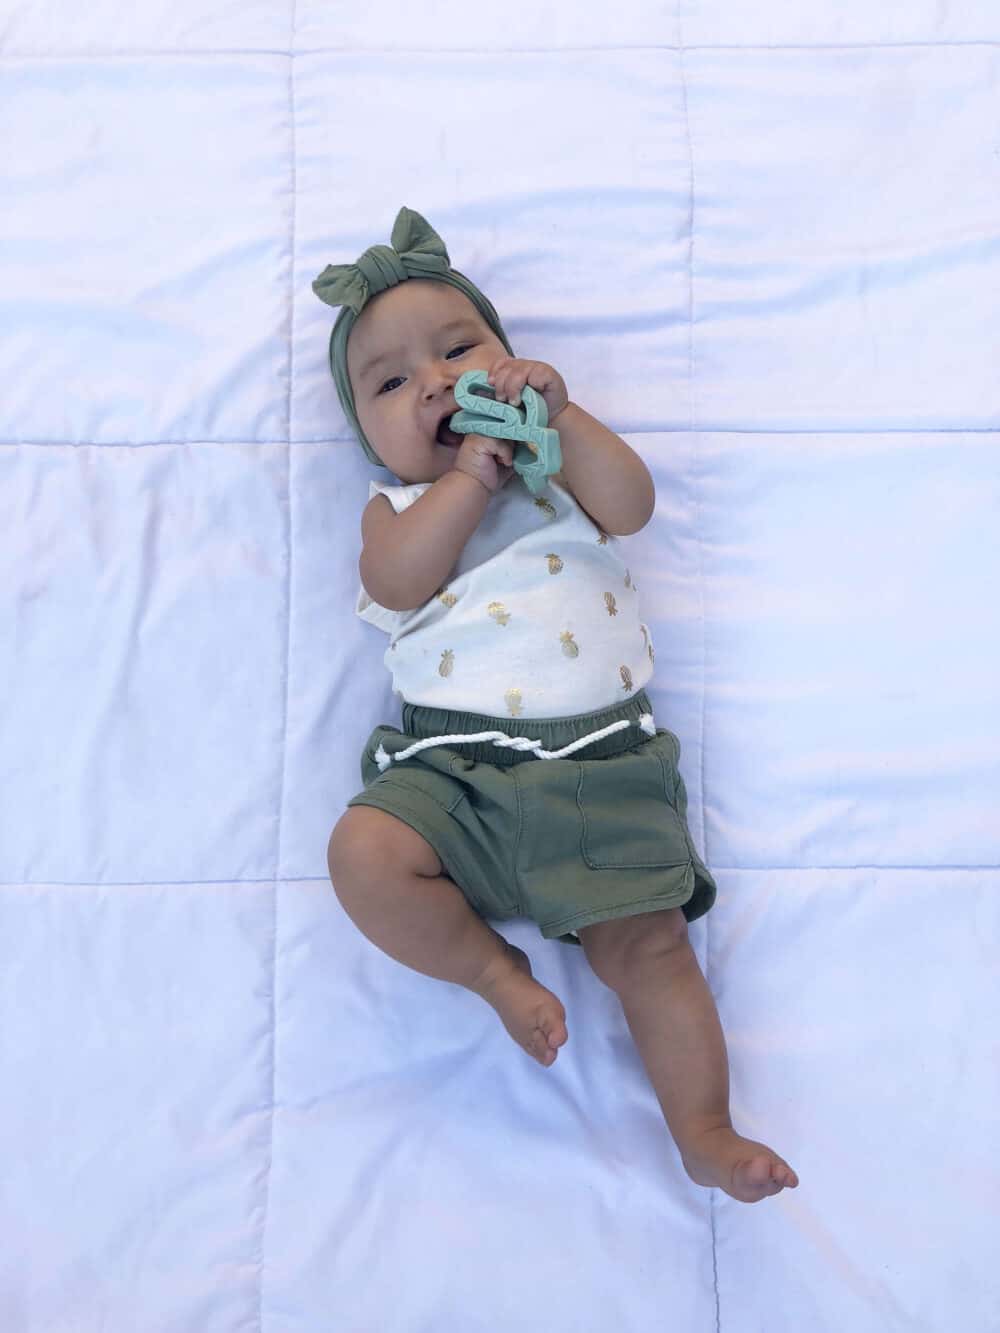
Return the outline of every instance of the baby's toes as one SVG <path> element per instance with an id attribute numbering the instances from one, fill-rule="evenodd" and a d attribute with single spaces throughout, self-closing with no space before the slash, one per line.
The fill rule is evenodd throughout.
<path id="1" fill-rule="evenodd" d="M 565 1021 L 565 1012 L 560 1005 L 558 1009 L 553 1011 L 549 1014 L 542 1014 L 540 1021 L 540 1027 L 546 1038 L 549 1046 L 554 1050 L 566 1042 L 568 1038 L 568 1033 Z"/>
<path id="2" fill-rule="evenodd" d="M 545 1032 L 539 1028 L 532 1032 L 528 1040 L 527 1047 L 530 1054 L 540 1063 L 547 1066 L 551 1064 L 556 1058 L 556 1052 L 550 1046 Z"/>
<path id="3" fill-rule="evenodd" d="M 532 1053 L 542 1064 L 549 1065 L 556 1059 L 558 1047 L 565 1043 L 568 1035 L 565 1023 L 565 1012 L 560 1003 L 557 1001 L 541 1008 L 537 1016 L 537 1025 L 530 1042 Z"/>
<path id="4" fill-rule="evenodd" d="M 746 1192 L 738 1195 L 746 1201 L 772 1196 L 780 1191 L 784 1187 L 772 1176 L 773 1159 L 766 1154 L 759 1153 L 738 1162 L 733 1169 L 732 1182 L 736 1189 Z"/>
<path id="5" fill-rule="evenodd" d="M 796 1188 L 799 1183 L 796 1173 L 782 1159 L 778 1159 L 772 1167 L 771 1178 L 778 1182 L 781 1187 Z"/>
<path id="6" fill-rule="evenodd" d="M 772 1183 L 772 1159 L 763 1154 L 757 1154 L 739 1163 L 736 1170 L 745 1186 L 758 1189 L 768 1189 Z"/>
<path id="7" fill-rule="evenodd" d="M 548 1045 L 548 1038 L 541 1028 L 534 1028 L 528 1033 L 528 1037 L 524 1044 L 524 1049 L 541 1065 L 551 1065 L 556 1056 L 556 1052 Z"/>
<path id="8" fill-rule="evenodd" d="M 793 1180 L 797 1184 L 797 1178 L 785 1162 L 779 1158 L 774 1156 L 766 1158 L 757 1157 L 753 1159 L 753 1164 L 756 1169 L 754 1183 L 761 1185 L 767 1194 L 772 1195 L 776 1194 L 784 1188 L 791 1186 Z"/>

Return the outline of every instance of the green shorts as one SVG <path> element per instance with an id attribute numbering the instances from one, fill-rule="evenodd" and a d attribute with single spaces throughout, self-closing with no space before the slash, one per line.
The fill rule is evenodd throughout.
<path id="1" fill-rule="evenodd" d="M 347 806 L 369 805 L 394 815 L 421 834 L 435 851 L 444 869 L 480 916 L 497 920 L 526 916 L 537 922 L 543 936 L 580 944 L 571 931 L 599 921 L 681 906 L 688 922 L 706 913 L 714 903 L 717 885 L 695 850 L 686 823 L 687 793 L 677 767 L 681 744 L 673 733 L 660 727 L 650 736 L 637 725 L 641 715 L 653 713 L 648 696 L 641 690 L 628 701 L 598 712 L 553 719 L 504 718 L 402 704 L 402 729 L 379 724 L 370 735 L 360 764 L 365 788 Z M 543 759 L 529 751 L 495 747 L 491 741 L 433 745 L 381 771 L 375 756 L 380 746 L 390 756 L 421 739 L 489 731 L 540 740 L 545 751 L 555 751 L 621 718 L 632 724 L 581 748 L 567 758 Z"/>

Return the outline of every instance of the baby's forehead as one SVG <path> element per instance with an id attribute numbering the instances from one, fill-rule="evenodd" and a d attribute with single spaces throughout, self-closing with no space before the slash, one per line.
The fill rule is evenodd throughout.
<path id="1" fill-rule="evenodd" d="M 422 294 L 418 302 L 408 301 L 405 310 L 405 320 L 399 319 L 403 309 L 401 302 L 392 303 L 385 297 L 376 317 L 365 321 L 365 340 L 373 344 L 387 341 L 397 336 L 402 325 L 425 331 L 432 331 L 459 321 L 481 322 L 480 314 L 473 303 L 452 288 Z M 365 314 L 376 315 L 375 310 L 370 308 L 361 315 L 362 322 Z"/>
<path id="2" fill-rule="evenodd" d="M 433 332 L 464 316 L 465 312 L 457 313 L 453 311 L 416 309 L 409 312 L 405 322 L 393 317 L 391 313 L 369 326 L 365 332 L 364 339 L 369 351 L 377 350 L 384 345 L 400 341 L 407 334 Z M 474 313 L 470 310 L 467 315 L 471 319 Z"/>
<path id="3" fill-rule="evenodd" d="M 404 321 L 397 318 L 401 303 L 390 299 L 398 289 L 393 289 L 368 306 L 356 320 L 348 339 L 348 357 L 353 366 L 357 364 L 367 365 L 384 349 L 398 346 L 414 334 L 435 334 L 452 326 L 470 326 L 481 329 L 484 323 L 475 305 L 458 291 L 452 295 L 436 294 L 415 304 L 410 304 Z M 377 318 L 373 318 L 376 303 L 381 306 Z"/>

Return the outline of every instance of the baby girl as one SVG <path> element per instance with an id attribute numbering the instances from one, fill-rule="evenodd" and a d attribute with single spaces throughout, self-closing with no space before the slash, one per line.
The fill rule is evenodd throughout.
<path id="1" fill-rule="evenodd" d="M 418 213 L 403 207 L 392 230 L 392 246 L 371 246 L 354 265 L 328 266 L 312 285 L 320 299 L 343 308 L 331 336 L 331 366 L 342 405 L 369 460 L 392 471 L 403 485 L 372 484 L 362 523 L 358 614 L 390 635 L 385 658 L 402 701 L 402 727 L 376 726 L 360 761 L 364 788 L 350 803 L 329 837 L 328 868 L 336 896 L 358 929 L 390 957 L 426 975 L 467 987 L 491 1005 L 515 1042 L 544 1067 L 552 1065 L 568 1036 L 564 1005 L 534 978 L 527 955 L 492 928 L 487 919 L 532 918 L 545 936 L 581 947 L 590 968 L 617 997 L 689 1178 L 751 1203 L 798 1184 L 797 1174 L 773 1149 L 736 1133 L 730 1116 L 728 1056 L 716 1006 L 688 939 L 687 923 L 711 909 L 717 886 L 691 842 L 677 736 L 655 725 L 647 693 L 655 653 L 619 538 L 640 531 L 655 511 L 654 481 L 638 454 L 569 396 L 564 378 L 546 362 L 515 357 L 491 302 L 451 265 L 442 239 Z M 541 395 L 560 444 L 563 468 L 533 497 L 513 468 L 514 442 L 450 430 L 457 380 L 468 370 L 484 371 L 497 400 L 518 405 L 526 385 Z"/>

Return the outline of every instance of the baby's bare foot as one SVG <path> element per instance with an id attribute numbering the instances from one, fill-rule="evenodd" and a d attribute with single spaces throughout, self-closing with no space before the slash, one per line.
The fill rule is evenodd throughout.
<path id="1" fill-rule="evenodd" d="M 568 1038 L 564 1007 L 556 996 L 533 978 L 529 959 L 524 952 L 498 935 L 504 946 L 504 952 L 486 968 L 474 988 L 496 1011 L 515 1042 L 542 1064 L 548 1067 L 556 1060 L 557 1050 Z"/>
<path id="2" fill-rule="evenodd" d="M 741 1137 L 730 1128 L 718 1127 L 705 1132 L 688 1145 L 682 1155 L 684 1166 L 692 1180 L 699 1184 L 719 1187 L 739 1201 L 755 1202 L 779 1192 L 785 1187 L 794 1188 L 800 1184 L 797 1175 L 785 1161 L 764 1144 Z"/>

